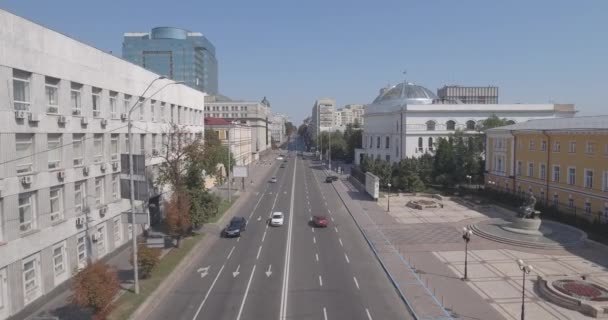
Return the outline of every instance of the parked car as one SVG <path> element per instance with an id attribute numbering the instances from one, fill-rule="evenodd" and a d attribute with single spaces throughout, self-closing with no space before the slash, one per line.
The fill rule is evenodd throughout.
<path id="1" fill-rule="evenodd" d="M 273 226 L 282 226 L 284 222 L 284 216 L 282 212 L 274 212 L 271 217 L 270 221 L 270 225 Z"/>
<path id="2" fill-rule="evenodd" d="M 328 226 L 328 221 L 326 217 L 324 216 L 317 215 L 313 216 L 312 222 L 315 227 L 321 227 L 323 228 Z"/>
<path id="3" fill-rule="evenodd" d="M 240 237 L 241 233 L 246 230 L 247 220 L 243 217 L 233 217 L 230 221 L 228 225 L 226 227 L 223 232 L 225 237 Z"/>
<path id="4" fill-rule="evenodd" d="M 336 176 L 327 176 L 325 180 L 326 183 L 330 183 L 338 180 L 338 177 Z"/>

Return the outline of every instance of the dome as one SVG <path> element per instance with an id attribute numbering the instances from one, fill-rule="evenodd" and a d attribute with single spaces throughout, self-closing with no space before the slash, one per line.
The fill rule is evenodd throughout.
<path id="1" fill-rule="evenodd" d="M 383 89 L 380 94 L 373 102 L 373 104 L 384 103 L 397 104 L 401 105 L 406 104 L 432 104 L 433 100 L 438 98 L 433 92 L 426 88 L 412 83 L 401 83 L 390 88 Z"/>

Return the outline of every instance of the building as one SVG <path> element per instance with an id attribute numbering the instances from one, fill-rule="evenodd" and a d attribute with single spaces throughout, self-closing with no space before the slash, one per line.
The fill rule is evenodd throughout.
<path id="1" fill-rule="evenodd" d="M 485 186 L 506 192 L 519 194 L 532 192 L 538 201 L 556 207 L 561 211 L 575 214 L 586 217 L 590 220 L 599 219 L 603 222 L 608 222 L 608 124 L 608 116 L 592 116 L 571 118 L 535 120 L 487 130 L 486 151 L 487 155 L 485 181 Z"/>
<path id="2" fill-rule="evenodd" d="M 273 114 L 271 120 L 270 128 L 272 140 L 273 141 L 278 144 L 282 144 L 286 139 L 286 129 L 285 125 L 289 120 L 287 116 L 283 114 Z"/>
<path id="3" fill-rule="evenodd" d="M 334 127 L 338 130 L 343 130 L 349 125 L 357 125 L 361 126 L 364 122 L 363 118 L 364 110 L 364 106 L 360 104 L 349 104 L 335 111 L 334 116 Z"/>
<path id="4" fill-rule="evenodd" d="M 160 76 L 107 53 L 0 9 L 0 23 L 7 32 L 0 33 L 0 98 L 3 106 L 0 113 L 0 320 L 8 317 L 25 318 L 16 314 L 42 297 L 52 297 L 54 290 L 87 264 L 105 257 L 116 249 L 130 244 L 132 225 L 123 223 L 122 213 L 130 209 L 129 201 L 121 198 L 120 155 L 127 152 L 127 124 L 123 117 L 148 85 Z M 202 135 L 204 93 L 184 85 L 170 85 L 171 80 L 157 80 L 144 97 L 149 98 L 133 114 L 134 151 L 147 155 L 146 164 L 152 175 L 162 160 L 154 150 L 159 150 L 171 123 L 183 124 L 185 132 Z M 150 202 L 159 201 L 157 196 Z"/>
<path id="5" fill-rule="evenodd" d="M 478 122 L 486 119 L 492 115 L 508 119 L 514 123 L 541 118 L 548 118 L 571 117 L 575 114 L 574 106 L 561 104 L 447 104 L 438 99 L 433 92 L 421 86 L 405 82 L 392 87 L 382 89 L 379 96 L 369 105 L 365 107 L 362 148 L 356 150 L 355 163 L 360 163 L 363 155 L 392 162 L 397 162 L 407 157 L 416 157 L 428 152 L 433 152 L 437 138 L 446 137 L 458 130 L 463 130 L 466 135 L 477 134 L 476 127 Z"/>
<path id="6" fill-rule="evenodd" d="M 335 118 L 335 100 L 327 98 L 323 98 L 316 101 L 312 109 L 312 115 L 311 119 L 312 129 L 313 138 L 316 138 L 319 133 L 322 132 L 333 130 L 335 123 L 334 124 Z"/>
<path id="7" fill-rule="evenodd" d="M 158 74 L 163 75 L 177 81 L 182 81 L 191 87 L 209 94 L 218 94 L 218 63 L 214 46 L 203 34 L 172 27 L 157 27 L 148 33 L 134 32 L 124 33 L 122 52 L 123 58 Z"/>
<path id="8" fill-rule="evenodd" d="M 498 87 L 494 86 L 478 87 L 468 87 L 455 85 L 451 85 L 438 89 L 437 92 L 438 98 L 445 102 L 449 103 L 478 104 L 498 104 Z"/>
<path id="9" fill-rule="evenodd" d="M 247 124 L 242 124 L 238 121 L 232 121 L 221 118 L 205 118 L 205 128 L 212 130 L 216 133 L 222 144 L 228 146 L 234 157 L 235 166 L 245 166 L 251 163 L 252 159 L 252 154 L 251 150 L 252 142 L 251 128 Z"/>
<path id="10" fill-rule="evenodd" d="M 205 117 L 212 118 L 224 118 L 228 120 L 237 120 L 242 124 L 246 124 L 251 128 L 252 134 L 252 145 L 251 149 L 253 160 L 259 159 L 259 154 L 271 147 L 271 138 L 270 125 L 271 109 L 270 104 L 265 96 L 261 102 L 233 100 L 227 97 L 219 95 L 208 96 L 205 105 Z"/>

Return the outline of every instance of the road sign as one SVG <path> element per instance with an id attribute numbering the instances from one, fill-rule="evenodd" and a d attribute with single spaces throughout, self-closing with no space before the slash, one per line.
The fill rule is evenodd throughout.
<path id="1" fill-rule="evenodd" d="M 246 166 L 234 166 L 233 169 L 233 177 L 237 178 L 242 177 L 240 178 L 248 177 L 248 171 Z"/>
<path id="2" fill-rule="evenodd" d="M 134 223 L 137 224 L 149 224 L 148 215 L 146 212 L 136 212 L 135 214 Z M 122 222 L 131 224 L 133 219 L 132 216 L 131 211 L 127 211 L 122 213 L 121 218 Z"/>

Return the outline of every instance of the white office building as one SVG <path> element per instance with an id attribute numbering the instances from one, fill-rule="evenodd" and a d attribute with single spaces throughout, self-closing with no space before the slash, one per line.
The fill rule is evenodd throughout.
<path id="1" fill-rule="evenodd" d="M 313 106 L 311 120 L 312 130 L 311 130 L 313 139 L 314 137 L 315 139 L 320 132 L 327 132 L 332 131 L 335 125 L 335 100 L 328 98 L 324 98 L 316 100 Z"/>
<path id="2" fill-rule="evenodd" d="M 362 148 L 356 150 L 355 163 L 359 164 L 364 154 L 372 158 L 393 162 L 397 162 L 407 157 L 416 157 L 426 153 L 433 152 L 437 139 L 441 137 L 447 137 L 458 129 L 463 130 L 465 134 L 477 134 L 476 127 L 479 122 L 493 115 L 508 119 L 512 124 L 534 119 L 566 117 L 572 117 L 576 112 L 573 104 L 448 104 L 442 103 L 433 92 L 421 86 L 405 82 L 394 86 L 381 89 L 378 97 L 365 108 L 362 142 Z"/>
<path id="3" fill-rule="evenodd" d="M 120 155 L 127 152 L 127 123 L 124 119 L 128 109 L 158 75 L 76 40 L 0 9 L 0 126 L 0 320 L 14 315 L 42 297 L 50 297 L 52 291 L 74 275 L 75 271 L 91 262 L 103 258 L 118 248 L 127 244 L 131 238 L 131 225 L 122 222 L 121 214 L 129 209 L 129 200 L 121 199 L 120 180 Z M 146 164 L 151 170 L 162 161 L 157 155 L 171 123 L 182 125 L 186 132 L 202 136 L 204 93 L 182 85 L 167 85 L 171 80 L 157 80 L 143 98 L 150 98 L 133 112 L 135 138 L 131 142 L 136 153 L 146 154 Z"/>
<path id="4" fill-rule="evenodd" d="M 286 131 L 285 124 L 290 120 L 287 116 L 283 114 L 273 114 L 271 120 L 270 128 L 272 139 L 275 143 L 280 144 L 286 141 L 287 137 L 286 136 Z"/>

